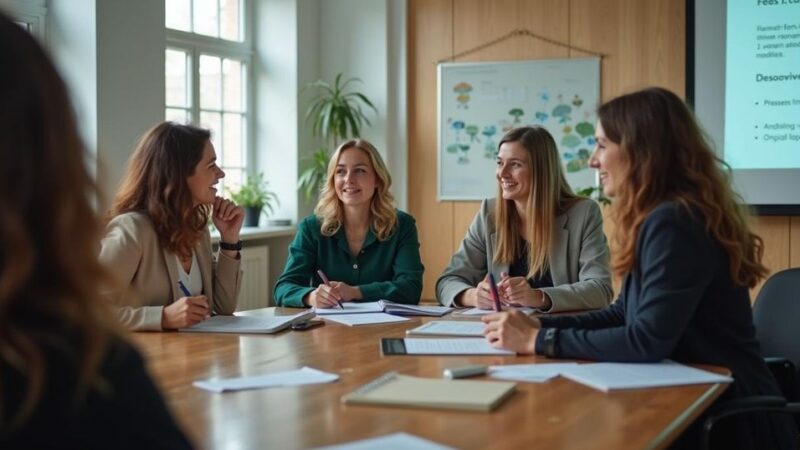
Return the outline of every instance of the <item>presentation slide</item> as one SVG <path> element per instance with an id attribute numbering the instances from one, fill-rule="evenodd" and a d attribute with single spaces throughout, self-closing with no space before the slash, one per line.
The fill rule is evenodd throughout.
<path id="1" fill-rule="evenodd" d="M 781 169 L 800 168 L 800 0 L 739 0 L 727 2 L 727 27 L 726 60 L 724 158 L 733 169 Z"/>

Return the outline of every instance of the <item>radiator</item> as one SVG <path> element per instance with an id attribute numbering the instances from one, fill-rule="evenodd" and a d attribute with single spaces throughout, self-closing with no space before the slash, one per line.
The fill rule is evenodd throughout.
<path id="1" fill-rule="evenodd" d="M 237 311 L 268 307 L 270 294 L 269 265 L 269 248 L 265 245 L 260 246 L 246 247 L 241 250 L 241 269 L 243 272 L 243 280 L 238 301 Z"/>

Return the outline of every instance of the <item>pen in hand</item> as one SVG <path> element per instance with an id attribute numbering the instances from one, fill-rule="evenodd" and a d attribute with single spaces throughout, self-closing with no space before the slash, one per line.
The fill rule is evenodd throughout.
<path id="1" fill-rule="evenodd" d="M 318 275 L 326 286 L 330 286 L 330 282 L 328 278 L 324 272 L 320 269 L 316 271 Z M 338 304 L 341 309 L 344 309 L 343 305 L 341 301 L 337 301 Z"/>
<path id="2" fill-rule="evenodd" d="M 490 287 L 492 297 L 495 311 L 500 313 L 501 308 L 496 282 L 494 277 L 492 273 L 489 273 L 489 277 Z"/>
<path id="3" fill-rule="evenodd" d="M 192 295 L 185 285 L 180 279 L 178 283 L 179 288 L 185 297 L 192 297 Z M 207 318 L 211 316 L 208 313 L 205 317 Z"/>

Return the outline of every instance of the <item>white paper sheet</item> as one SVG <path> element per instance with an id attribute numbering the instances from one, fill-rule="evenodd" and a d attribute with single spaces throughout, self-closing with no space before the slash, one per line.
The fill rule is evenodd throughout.
<path id="1" fill-rule="evenodd" d="M 494 365 L 489 367 L 489 376 L 498 379 L 540 383 L 545 382 L 560 375 L 564 371 L 579 365 L 576 363 L 542 363 L 539 364 Z"/>
<path id="2" fill-rule="evenodd" d="M 400 432 L 375 438 L 366 439 L 337 445 L 316 448 L 315 450 L 371 450 L 375 449 L 388 450 L 456 450 L 451 447 L 447 447 L 425 439 L 404 432 Z"/>
<path id="3" fill-rule="evenodd" d="M 361 313 L 372 313 L 383 312 L 383 305 L 378 302 L 367 302 L 363 303 L 343 302 L 342 305 L 344 309 L 338 307 L 338 306 L 331 308 L 315 308 L 314 310 L 317 315 L 335 315 Z"/>
<path id="4" fill-rule="evenodd" d="M 407 354 L 412 355 L 418 354 L 433 355 L 515 355 L 515 352 L 493 348 L 484 338 L 463 338 L 441 339 L 415 338 L 413 339 L 403 339 Z"/>
<path id="5" fill-rule="evenodd" d="M 251 389 L 273 387 L 297 386 L 301 385 L 327 383 L 335 381 L 340 377 L 336 374 L 323 372 L 306 366 L 298 370 L 279 372 L 257 376 L 243 377 L 211 380 L 198 380 L 193 383 L 194 386 L 205 390 L 220 393 L 226 391 L 231 391 Z"/>
<path id="6" fill-rule="evenodd" d="M 687 366 L 669 360 L 665 360 L 659 363 L 606 363 L 582 364 L 562 371 L 562 376 L 605 392 L 615 390 L 714 383 L 731 383 L 733 378 Z"/>
<path id="7" fill-rule="evenodd" d="M 496 311 L 492 310 L 487 310 L 475 308 L 471 308 L 460 312 L 461 315 L 468 316 L 481 316 L 493 313 Z M 535 310 L 536 309 L 527 307 L 517 308 L 513 308 L 503 307 L 503 311 L 518 310 L 523 312 L 528 315 L 534 314 Z"/>
<path id="8" fill-rule="evenodd" d="M 370 313 L 366 314 L 360 313 L 354 314 L 341 314 L 328 316 L 324 316 L 325 320 L 341 323 L 350 326 L 354 326 L 391 323 L 410 321 L 410 319 L 403 317 L 396 316 L 384 313 Z"/>
<path id="9" fill-rule="evenodd" d="M 431 321 L 413 329 L 407 330 L 407 334 L 412 335 L 445 335 L 454 336 L 477 337 L 483 337 L 483 331 L 486 325 L 479 321 L 463 321 L 452 320 L 450 321 Z"/>

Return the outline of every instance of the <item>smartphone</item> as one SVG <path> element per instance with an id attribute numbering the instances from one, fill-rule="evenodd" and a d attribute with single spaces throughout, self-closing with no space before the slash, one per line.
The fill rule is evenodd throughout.
<path id="1" fill-rule="evenodd" d="M 325 324 L 323 320 L 315 319 L 311 319 L 305 321 L 294 323 L 291 327 L 292 330 L 301 331 L 309 329 L 319 325 Z"/>
<path id="2" fill-rule="evenodd" d="M 406 355 L 407 353 L 405 345 L 403 338 L 381 338 L 381 349 L 383 355 Z"/>

